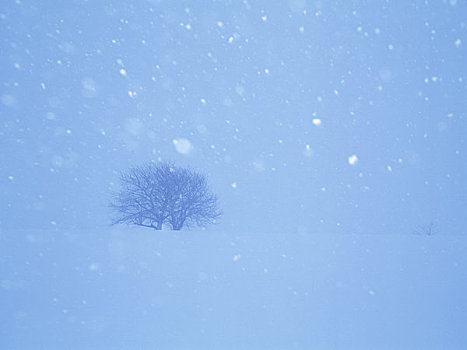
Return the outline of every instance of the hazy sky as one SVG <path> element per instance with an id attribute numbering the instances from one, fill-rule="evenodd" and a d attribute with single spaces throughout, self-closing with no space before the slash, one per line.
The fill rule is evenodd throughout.
<path id="1" fill-rule="evenodd" d="M 466 176 L 467 39 L 466 2 L 460 1 L 206 1 L 55 1 L 6 0 L 0 7 L 1 52 L 0 123 L 0 227 L 73 228 L 103 227 L 109 224 L 108 204 L 112 191 L 118 189 L 118 172 L 148 161 L 166 160 L 207 172 L 214 192 L 218 193 L 224 214 L 217 229 L 238 230 L 363 233 L 410 233 L 434 221 L 442 234 L 465 232 Z"/>

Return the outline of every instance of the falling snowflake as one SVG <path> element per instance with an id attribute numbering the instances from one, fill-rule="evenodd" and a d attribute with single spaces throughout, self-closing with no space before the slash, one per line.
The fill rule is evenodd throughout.
<path id="1" fill-rule="evenodd" d="M 174 145 L 176 150 L 178 153 L 187 155 L 188 154 L 193 150 L 193 147 L 191 143 L 188 139 L 184 138 L 177 138 L 179 139 L 175 139 L 172 141 Z"/>
<path id="2" fill-rule="evenodd" d="M 358 158 L 356 154 L 349 156 L 348 159 L 348 163 L 353 166 L 358 162 Z"/>
<path id="3" fill-rule="evenodd" d="M 312 123 L 316 126 L 320 126 L 322 122 L 321 119 L 318 118 L 314 118 L 312 121 Z"/>

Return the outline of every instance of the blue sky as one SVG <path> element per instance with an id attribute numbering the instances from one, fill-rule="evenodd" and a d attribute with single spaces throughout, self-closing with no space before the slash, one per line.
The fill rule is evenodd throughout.
<path id="1" fill-rule="evenodd" d="M 0 8 L 1 46 L 0 188 L 2 195 L 1 227 L 81 228 L 102 227 L 109 224 L 108 204 L 112 191 L 118 190 L 118 172 L 148 161 L 167 160 L 206 172 L 225 212 L 218 228 L 229 230 L 243 230 L 363 233 L 410 233 L 433 220 L 443 233 L 462 233 L 466 223 L 463 209 L 466 199 L 465 133 L 466 93 L 466 4 L 461 1 L 332 1 L 140 1 L 80 1 L 60 2 L 6 1 Z"/>

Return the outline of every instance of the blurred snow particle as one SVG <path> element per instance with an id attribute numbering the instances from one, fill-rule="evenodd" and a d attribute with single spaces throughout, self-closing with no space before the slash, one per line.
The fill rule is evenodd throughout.
<path id="1" fill-rule="evenodd" d="M 389 165 L 388 164 L 387 169 L 389 172 L 392 172 L 392 167 Z"/>
<path id="2" fill-rule="evenodd" d="M 437 125 L 437 127 L 438 131 L 442 132 L 446 130 L 448 126 L 447 125 L 445 122 L 439 122 Z"/>
<path id="3" fill-rule="evenodd" d="M 395 47 L 391 44 L 389 44 L 388 47 L 389 50 L 393 50 L 394 48 Z"/>
<path id="4" fill-rule="evenodd" d="M 321 119 L 317 118 L 313 118 L 315 119 L 312 119 L 312 123 L 316 126 L 320 126 L 322 122 Z"/>
<path id="5" fill-rule="evenodd" d="M 56 119 L 56 115 L 52 112 L 47 112 L 46 115 L 46 119 L 49 120 L 54 120 Z"/>
<path id="6" fill-rule="evenodd" d="M 3 94 L 1 98 L 1 101 L 3 105 L 10 107 L 14 105 L 15 105 L 16 101 L 15 97 L 9 94 Z"/>
<path id="7" fill-rule="evenodd" d="M 267 17 L 268 16 L 264 15 L 260 18 L 264 21 L 262 22 L 266 22 L 267 21 Z"/>
<path id="8" fill-rule="evenodd" d="M 270 72 L 268 68 L 265 68 L 264 70 L 265 74 L 270 74 Z"/>
<path id="9" fill-rule="evenodd" d="M 424 83 L 427 84 L 431 82 L 429 81 L 434 82 L 438 82 L 439 78 L 434 76 L 435 77 L 425 77 L 424 79 Z M 419 92 L 418 96 L 422 96 L 422 94 L 423 93 Z"/>
<path id="10" fill-rule="evenodd" d="M 244 92 L 245 92 L 245 88 L 243 86 L 239 85 L 238 84 L 235 88 L 236 93 L 241 96 L 243 96 Z"/>
<path id="11" fill-rule="evenodd" d="M 260 160 L 257 160 L 253 162 L 253 166 L 255 170 L 255 171 L 260 172 L 261 172 L 265 171 L 265 167 L 264 162 Z"/>
<path id="12" fill-rule="evenodd" d="M 75 46 L 71 43 L 67 42 L 63 42 L 59 44 L 58 47 L 60 50 L 66 53 L 71 54 L 75 52 Z"/>
<path id="13" fill-rule="evenodd" d="M 200 101 L 203 105 L 206 104 L 206 99 L 202 98 L 201 97 Z"/>
<path id="14" fill-rule="evenodd" d="M 199 126 L 198 124 L 196 128 L 198 132 L 198 133 L 203 134 L 207 134 L 208 132 L 208 128 L 203 124 L 199 124 Z"/>
<path id="15" fill-rule="evenodd" d="M 59 108 L 63 107 L 63 106 L 62 102 L 60 98 L 56 96 L 50 96 L 47 101 L 49 106 L 49 107 L 54 108 Z"/>
<path id="16" fill-rule="evenodd" d="M 312 155 L 313 153 L 310 145 L 308 143 L 305 147 L 305 151 L 304 149 L 303 154 L 307 157 L 313 156 Z"/>
<path id="17" fill-rule="evenodd" d="M 12 282 L 8 280 L 1 280 L 0 283 L 0 288 L 6 290 L 7 290 L 11 289 L 12 285 Z"/>
<path id="18" fill-rule="evenodd" d="M 128 91 L 128 94 L 131 98 L 135 98 L 137 94 L 135 91 Z"/>
<path id="19" fill-rule="evenodd" d="M 304 29 L 305 30 L 303 26 L 300 26 L 299 29 L 300 32 L 303 33 L 304 33 Z"/>
<path id="20" fill-rule="evenodd" d="M 84 97 L 91 98 L 96 97 L 98 94 L 98 87 L 95 81 L 91 78 L 86 77 L 82 81 L 82 93 Z"/>
<path id="21" fill-rule="evenodd" d="M 392 75 L 390 70 L 387 68 L 383 68 L 379 71 L 379 75 L 381 79 L 383 82 L 387 82 L 391 80 Z"/>
<path id="22" fill-rule="evenodd" d="M 125 69 L 121 68 L 120 71 L 119 71 L 122 76 L 127 76 L 127 73 Z"/>
<path id="23" fill-rule="evenodd" d="M 235 182 L 234 181 L 231 185 L 231 187 L 235 189 L 236 187 L 237 189 L 237 183 Z"/>
<path id="24" fill-rule="evenodd" d="M 51 160 L 52 164 L 56 167 L 60 167 L 64 165 L 64 161 L 65 162 L 63 157 L 59 155 L 54 155 Z"/>
<path id="25" fill-rule="evenodd" d="M 230 36 L 228 39 L 228 43 L 232 43 L 234 38 L 232 37 L 234 36 Z"/>
<path id="26" fill-rule="evenodd" d="M 238 261 L 241 257 L 241 255 L 239 254 L 233 256 L 233 261 Z"/>
<path id="27" fill-rule="evenodd" d="M 137 135 L 142 131 L 143 127 L 143 123 L 137 118 L 129 118 L 125 123 L 125 129 L 131 134 L 136 136 Z"/>
<path id="28" fill-rule="evenodd" d="M 175 139 L 172 141 L 174 145 L 176 150 L 178 153 L 187 155 L 188 154 L 193 150 L 193 147 L 191 143 L 188 139 L 182 138 L 177 138 L 179 139 Z"/>
<path id="29" fill-rule="evenodd" d="M 461 39 L 457 39 L 454 44 L 457 48 L 460 48 L 462 44 L 462 43 Z"/>
<path id="30" fill-rule="evenodd" d="M 11 181 L 15 180 L 14 179 L 14 177 L 10 175 L 9 177 L 8 175 L 8 179 Z"/>
<path id="31" fill-rule="evenodd" d="M 96 263 L 91 263 L 89 266 L 89 270 L 91 271 L 95 271 L 99 270 L 99 265 Z"/>
<path id="32" fill-rule="evenodd" d="M 227 107 L 229 107 L 233 105 L 233 102 L 231 98 L 228 97 L 223 100 L 223 105 Z"/>
<path id="33" fill-rule="evenodd" d="M 354 155 L 349 156 L 348 159 L 348 163 L 353 166 L 354 164 L 355 166 L 358 161 L 358 159 L 357 155 L 354 154 Z"/>
<path id="34" fill-rule="evenodd" d="M 289 7 L 292 12 L 298 13 L 304 11 L 306 7 L 306 0 L 289 0 Z"/>
<path id="35" fill-rule="evenodd" d="M 55 226 L 56 225 L 57 225 L 56 221 L 51 221 L 50 224 Z"/>
<path id="36" fill-rule="evenodd" d="M 222 21 L 218 21 L 217 24 L 217 26 L 221 28 L 221 27 L 225 26 L 224 25 Z"/>

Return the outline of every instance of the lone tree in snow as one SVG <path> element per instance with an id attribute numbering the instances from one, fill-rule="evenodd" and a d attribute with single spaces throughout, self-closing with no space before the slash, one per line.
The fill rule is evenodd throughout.
<path id="1" fill-rule="evenodd" d="M 116 215 L 112 223 L 132 224 L 162 230 L 163 224 L 167 224 L 174 230 L 179 230 L 183 227 L 189 227 L 195 225 L 200 226 L 215 222 L 221 213 L 218 207 L 217 198 L 210 190 L 205 176 L 191 169 L 178 167 L 168 163 L 151 163 L 146 165 L 132 168 L 121 174 L 121 190 L 116 194 L 111 205 Z"/>

